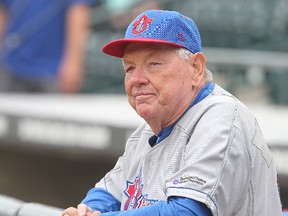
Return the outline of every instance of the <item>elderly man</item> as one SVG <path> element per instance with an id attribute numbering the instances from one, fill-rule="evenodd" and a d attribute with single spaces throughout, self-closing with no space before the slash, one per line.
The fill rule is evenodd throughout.
<path id="1" fill-rule="evenodd" d="M 128 215 L 138 216 L 147 215 L 181 215 L 248 216 L 276 216 L 281 215 L 281 206 L 277 184 L 277 176 L 273 160 L 270 152 L 266 145 L 256 120 L 246 107 L 233 96 L 212 82 L 212 73 L 206 69 L 206 59 L 201 50 L 201 40 L 197 27 L 191 19 L 173 11 L 151 10 L 141 14 L 129 25 L 124 39 L 113 41 L 103 47 L 104 53 L 117 57 L 122 58 L 125 72 L 125 86 L 129 103 L 146 122 L 137 129 L 127 141 L 124 155 L 120 157 L 114 168 L 99 182 L 89 192 L 77 209 L 70 207 L 64 211 L 62 215 Z"/>

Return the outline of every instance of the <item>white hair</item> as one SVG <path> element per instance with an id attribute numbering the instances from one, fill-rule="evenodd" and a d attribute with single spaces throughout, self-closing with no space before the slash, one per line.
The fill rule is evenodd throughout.
<path id="1" fill-rule="evenodd" d="M 190 59 L 188 58 L 194 54 L 188 50 L 184 48 L 178 48 L 176 51 L 177 55 L 182 59 L 186 60 Z M 206 67 L 205 65 L 204 74 L 204 79 L 208 82 L 213 80 L 213 75 L 211 71 L 206 68 Z"/>

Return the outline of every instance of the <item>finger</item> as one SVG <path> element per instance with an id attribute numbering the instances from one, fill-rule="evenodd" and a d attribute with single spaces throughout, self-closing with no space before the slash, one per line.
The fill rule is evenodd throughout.
<path id="1" fill-rule="evenodd" d="M 101 215 L 101 212 L 100 211 L 96 211 L 94 212 L 93 212 L 92 216 L 96 216 Z"/>
<path id="2" fill-rule="evenodd" d="M 89 209 L 91 208 L 89 208 L 84 204 L 80 204 L 77 206 L 78 216 L 87 216 L 87 212 L 91 212 L 91 213 L 93 212 Z"/>
<path id="3" fill-rule="evenodd" d="M 77 216 L 77 209 L 73 207 L 68 207 L 70 208 L 65 209 L 62 214 L 62 216 Z"/>

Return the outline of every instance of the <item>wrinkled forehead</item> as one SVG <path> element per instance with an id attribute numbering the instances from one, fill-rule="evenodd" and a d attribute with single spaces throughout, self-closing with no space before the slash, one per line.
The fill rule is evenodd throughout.
<path id="1" fill-rule="evenodd" d="M 129 43 L 126 47 L 123 58 L 124 59 L 130 56 L 131 55 L 135 55 L 135 53 L 140 54 L 149 54 L 147 53 L 156 54 L 166 54 L 170 52 L 175 52 L 175 51 L 180 48 L 170 45 L 163 44 L 149 43 Z"/>

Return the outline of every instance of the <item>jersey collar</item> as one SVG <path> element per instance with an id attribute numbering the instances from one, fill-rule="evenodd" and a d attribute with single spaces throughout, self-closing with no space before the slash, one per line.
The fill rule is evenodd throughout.
<path id="1" fill-rule="evenodd" d="M 215 84 L 211 82 L 207 82 L 207 83 L 199 92 L 193 101 L 187 109 L 183 114 L 182 116 L 192 107 L 201 101 L 205 98 L 212 93 L 215 87 Z M 154 135 L 151 137 L 150 137 L 148 141 L 151 147 L 152 147 L 159 143 L 163 140 L 170 135 L 174 126 L 178 121 L 181 117 L 177 120 L 177 121 L 165 128 L 157 135 L 159 136 Z"/>

